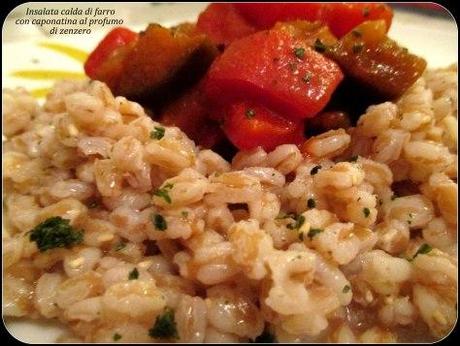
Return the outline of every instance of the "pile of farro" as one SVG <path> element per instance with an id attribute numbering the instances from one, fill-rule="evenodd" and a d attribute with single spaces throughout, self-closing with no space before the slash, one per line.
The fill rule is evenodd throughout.
<path id="1" fill-rule="evenodd" d="M 281 145 L 270 153 L 260 149 L 238 153 L 230 163 L 211 150 L 200 150 L 179 128 L 163 126 L 148 117 L 141 106 L 122 97 L 114 97 L 105 84 L 95 81 L 59 81 L 42 107 L 23 89 L 3 90 L 3 315 L 37 319 L 57 319 L 69 328 L 59 341 L 110 342 L 243 342 L 274 338 L 279 341 L 380 342 L 437 340 L 451 332 L 457 317 L 457 67 L 427 71 L 399 100 L 369 107 L 354 129 L 329 131 L 308 140 L 306 156 L 294 145 Z"/>

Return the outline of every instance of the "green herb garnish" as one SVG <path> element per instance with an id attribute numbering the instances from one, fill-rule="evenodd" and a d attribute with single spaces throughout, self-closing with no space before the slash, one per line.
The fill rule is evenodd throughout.
<path id="1" fill-rule="evenodd" d="M 327 47 L 322 42 L 319 38 L 317 38 L 314 43 L 314 47 L 315 51 L 322 53 L 326 51 Z"/>
<path id="2" fill-rule="evenodd" d="M 163 198 L 169 205 L 170 203 L 171 205 L 172 201 L 169 195 L 169 190 L 171 190 L 173 186 L 173 184 L 168 183 L 162 188 L 157 189 L 153 194 L 156 196 Z"/>
<path id="3" fill-rule="evenodd" d="M 309 234 L 307 234 L 311 241 L 317 234 L 318 234 L 324 231 L 322 230 L 324 229 L 316 228 L 311 228 L 308 233 Z"/>
<path id="4" fill-rule="evenodd" d="M 126 247 L 127 243 L 125 241 L 121 240 L 120 241 L 117 245 L 116 245 L 114 249 L 115 251 L 119 251 Z"/>
<path id="5" fill-rule="evenodd" d="M 298 230 L 303 225 L 305 221 L 305 217 L 303 215 L 299 215 L 296 219 L 295 217 L 295 222 L 287 225 L 286 227 L 289 229 L 294 230 L 294 229 Z"/>
<path id="6" fill-rule="evenodd" d="M 313 167 L 310 172 L 310 175 L 314 175 L 318 173 L 318 171 L 323 167 L 320 165 L 316 165 L 318 166 Z"/>
<path id="7" fill-rule="evenodd" d="M 138 279 L 139 275 L 138 269 L 136 268 L 135 268 L 129 273 L 128 278 L 130 280 L 134 280 Z"/>
<path id="8" fill-rule="evenodd" d="M 177 330 L 175 319 L 175 315 L 174 310 L 170 308 L 166 308 L 164 313 L 156 318 L 155 324 L 149 331 L 149 335 L 153 338 L 174 338 L 178 339 L 179 337 Z"/>
<path id="9" fill-rule="evenodd" d="M 183 211 L 182 210 L 181 215 L 183 218 L 187 218 L 189 213 L 187 212 L 189 211 Z"/>
<path id="10" fill-rule="evenodd" d="M 152 139 L 156 139 L 158 140 L 164 137 L 165 132 L 165 128 L 161 127 L 155 126 L 153 131 L 150 132 L 150 138 Z"/>
<path id="11" fill-rule="evenodd" d="M 113 335 L 113 340 L 116 341 L 120 340 L 122 337 L 120 334 L 116 333 Z"/>
<path id="12" fill-rule="evenodd" d="M 165 231 L 167 228 L 167 223 L 163 216 L 159 214 L 152 214 L 152 221 L 156 229 L 160 231 Z"/>
<path id="13" fill-rule="evenodd" d="M 313 198 L 309 198 L 307 201 L 307 205 L 309 209 L 312 209 L 316 207 L 316 203 L 314 199 Z"/>
<path id="14" fill-rule="evenodd" d="M 414 260 L 416 256 L 420 254 L 425 254 L 429 253 L 432 249 L 432 247 L 428 244 L 425 243 L 421 245 L 413 257 Z"/>
<path id="15" fill-rule="evenodd" d="M 301 59 L 303 58 L 305 53 L 305 49 L 301 47 L 297 47 L 295 48 L 294 49 L 294 54 L 297 58 Z"/>
<path id="16" fill-rule="evenodd" d="M 370 214 L 370 209 L 366 207 L 367 208 L 363 208 L 363 213 L 366 218 L 368 218 Z"/>
<path id="17" fill-rule="evenodd" d="M 342 290 L 343 293 L 346 293 L 350 291 L 351 289 L 352 288 L 348 285 L 345 285 Z"/>
<path id="18" fill-rule="evenodd" d="M 34 241 L 41 252 L 43 252 L 50 249 L 64 247 L 69 248 L 82 242 L 83 240 L 83 231 L 74 229 L 70 224 L 70 220 L 64 219 L 58 216 L 59 217 L 52 217 L 39 224 L 33 229 L 29 231 L 30 235 L 30 241 Z"/>

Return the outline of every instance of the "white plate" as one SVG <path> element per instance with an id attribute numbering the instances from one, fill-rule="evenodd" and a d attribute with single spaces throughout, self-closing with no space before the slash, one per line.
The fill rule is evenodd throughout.
<path id="1" fill-rule="evenodd" d="M 39 70 L 48 69 L 69 71 L 79 73 L 83 73 L 81 62 L 39 45 L 44 42 L 53 43 L 63 43 L 80 49 L 89 52 L 106 33 L 110 27 L 94 30 L 90 36 L 71 35 L 52 37 L 48 35 L 45 30 L 31 26 L 21 26 L 19 31 L 14 21 L 24 13 L 26 7 L 43 8 L 43 4 L 29 4 L 19 5 L 8 17 L 3 27 L 2 74 L 3 87 L 23 86 L 29 89 L 38 89 L 50 87 L 54 80 L 36 80 L 14 77 L 12 73 L 22 70 Z M 453 19 L 440 16 L 430 16 L 421 13 L 396 10 L 393 23 L 389 35 L 412 52 L 425 58 L 428 62 L 429 68 L 442 67 L 458 62 L 457 27 Z M 183 21 L 194 21 L 199 13 L 206 7 L 206 3 L 166 4 L 127 3 L 100 3 L 99 6 L 117 10 L 117 16 L 124 20 L 124 25 L 136 30 L 141 30 L 150 22 L 156 22 L 167 26 L 176 24 Z M 47 343 L 54 342 L 56 338 L 64 330 L 54 321 L 42 322 L 24 320 L 8 319 L 6 324 L 11 334 L 22 341 L 32 343 Z M 77 7 L 86 8 L 90 3 L 60 4 L 66 7 Z M 54 3 L 53 9 L 60 5 Z"/>

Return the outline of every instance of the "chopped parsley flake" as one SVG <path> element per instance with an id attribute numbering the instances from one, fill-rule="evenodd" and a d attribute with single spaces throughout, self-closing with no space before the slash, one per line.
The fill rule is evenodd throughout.
<path id="1" fill-rule="evenodd" d="M 127 243 L 125 241 L 121 240 L 120 241 L 117 245 L 116 245 L 114 249 L 115 251 L 119 251 L 126 247 Z"/>
<path id="2" fill-rule="evenodd" d="M 296 219 L 295 217 L 295 222 L 287 225 L 286 227 L 289 229 L 294 230 L 294 229 L 298 230 L 303 225 L 305 221 L 305 217 L 303 215 L 299 215 Z"/>
<path id="3" fill-rule="evenodd" d="M 163 216 L 159 214 L 152 214 L 152 221 L 156 229 L 160 231 L 165 231 L 167 228 L 167 223 Z"/>
<path id="4" fill-rule="evenodd" d="M 113 340 L 116 341 L 120 340 L 122 337 L 120 334 L 116 333 L 113 335 Z"/>
<path id="5" fill-rule="evenodd" d="M 322 232 L 323 232 L 323 229 L 315 228 L 311 228 L 308 233 L 308 238 L 309 236 L 310 240 L 314 238 L 313 237 Z"/>
<path id="6" fill-rule="evenodd" d="M 154 193 L 154 195 L 162 198 L 169 204 L 173 203 L 169 195 L 169 191 L 173 186 L 173 184 L 168 183 L 162 188 L 157 189 Z"/>
<path id="7" fill-rule="evenodd" d="M 70 224 L 70 220 L 64 219 L 58 216 L 49 218 L 36 226 L 30 232 L 29 240 L 35 242 L 40 252 L 55 248 L 64 247 L 69 248 L 82 242 L 83 240 L 83 231 L 74 229 Z"/>
<path id="8" fill-rule="evenodd" d="M 416 256 L 420 254 L 425 254 L 429 253 L 432 249 L 432 247 L 428 244 L 425 243 L 421 245 L 413 257 L 414 260 Z"/>
<path id="9" fill-rule="evenodd" d="M 298 236 L 299 240 L 303 241 L 304 239 L 304 233 L 303 232 L 299 232 Z"/>
<path id="10" fill-rule="evenodd" d="M 349 292 L 351 288 L 349 285 L 345 285 L 343 288 L 342 292 L 345 293 Z"/>
<path id="11" fill-rule="evenodd" d="M 301 59 L 303 58 L 305 53 L 305 49 L 301 47 L 297 47 L 295 48 L 294 49 L 294 54 L 297 58 Z"/>
<path id="12" fill-rule="evenodd" d="M 188 216 L 188 211 L 183 211 L 182 210 L 181 215 L 183 218 L 187 218 Z"/>
<path id="13" fill-rule="evenodd" d="M 245 114 L 248 119 L 250 119 L 254 118 L 255 114 L 255 111 L 252 109 L 247 109 L 245 113 Z"/>
<path id="14" fill-rule="evenodd" d="M 156 139 L 158 140 L 164 137 L 165 132 L 165 128 L 161 127 L 155 126 L 153 131 L 150 132 L 150 138 L 152 139 Z"/>
<path id="15" fill-rule="evenodd" d="M 318 171 L 323 167 L 320 165 L 316 165 L 318 166 L 313 167 L 310 172 L 310 175 L 314 175 L 318 173 Z"/>
<path id="16" fill-rule="evenodd" d="M 307 201 L 307 205 L 309 209 L 315 208 L 316 207 L 316 203 L 314 199 L 313 198 L 309 198 Z"/>
<path id="17" fill-rule="evenodd" d="M 128 278 L 130 280 L 134 280 L 138 279 L 139 275 L 138 269 L 136 268 L 135 268 L 129 273 Z"/>
<path id="18" fill-rule="evenodd" d="M 156 318 L 155 324 L 149 331 L 149 335 L 153 338 L 174 338 L 178 339 L 179 337 L 177 330 L 175 319 L 175 315 L 174 310 L 170 308 L 166 308 L 164 313 Z"/>
<path id="19" fill-rule="evenodd" d="M 315 51 L 322 53 L 325 52 L 327 47 L 325 46 L 319 38 L 318 37 L 315 41 L 314 46 Z"/>
<path id="20" fill-rule="evenodd" d="M 368 218 L 370 214 L 370 209 L 366 207 L 367 208 L 363 208 L 363 213 L 366 218 Z"/>

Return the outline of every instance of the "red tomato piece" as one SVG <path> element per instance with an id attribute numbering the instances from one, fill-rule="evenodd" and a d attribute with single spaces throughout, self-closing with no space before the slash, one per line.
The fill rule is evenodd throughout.
<path id="1" fill-rule="evenodd" d="M 334 90 L 343 78 L 343 74 L 336 63 L 313 50 L 305 42 L 294 37 L 283 31 L 262 31 L 233 42 L 214 62 L 209 69 L 203 89 L 211 101 L 220 104 L 227 104 L 241 99 L 252 100 L 269 108 L 282 115 L 293 119 L 312 117 L 322 110 L 329 100 Z"/>
<path id="2" fill-rule="evenodd" d="M 340 38 L 351 30 L 356 26 L 367 20 L 371 20 L 384 19 L 387 24 L 387 32 L 391 25 L 393 13 L 391 8 L 385 4 L 377 3 L 288 3 L 284 4 L 248 3 L 238 3 L 233 5 L 248 21 L 259 29 L 266 29 L 270 28 L 278 21 L 300 20 L 317 21 L 327 24 L 334 35 Z"/>
<path id="3" fill-rule="evenodd" d="M 261 146 L 268 151 L 272 150 L 279 145 L 289 143 L 293 143 L 298 145 L 303 142 L 304 123 L 300 121 L 295 122 L 282 117 L 263 106 L 257 104 L 246 102 L 239 102 L 230 105 L 227 109 L 223 128 L 225 133 L 232 143 L 240 150 L 248 150 L 256 147 Z"/>
<path id="4" fill-rule="evenodd" d="M 232 4 L 222 3 L 215 3 L 209 5 L 199 16 L 197 23 L 197 30 L 206 34 L 214 43 L 219 44 L 227 45 L 236 39 L 246 36 L 255 32 L 255 28 L 247 22 L 245 18 L 238 13 Z"/>
<path id="5" fill-rule="evenodd" d="M 98 70 L 103 64 L 117 48 L 124 46 L 133 41 L 137 40 L 138 34 L 134 32 L 129 29 L 122 27 L 117 27 L 110 31 L 97 46 L 88 57 L 84 65 L 84 69 L 86 74 L 91 78 L 95 79 L 98 73 Z"/>

